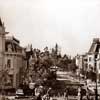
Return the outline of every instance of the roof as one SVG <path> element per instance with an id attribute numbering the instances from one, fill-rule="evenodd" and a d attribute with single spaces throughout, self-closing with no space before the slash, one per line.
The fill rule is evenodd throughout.
<path id="1" fill-rule="evenodd" d="M 98 50 L 100 47 L 100 43 L 99 38 L 95 38 L 94 37 L 93 42 L 88 52 L 89 53 L 94 53 L 98 52 Z"/>
<path id="2" fill-rule="evenodd" d="M 15 41 L 18 45 L 20 42 L 20 41 L 14 37 L 12 36 L 7 36 L 6 39 L 6 41 Z"/>
<path id="3" fill-rule="evenodd" d="M 93 43 L 92 44 L 89 50 L 89 53 L 93 53 L 96 52 L 97 44 Z"/>

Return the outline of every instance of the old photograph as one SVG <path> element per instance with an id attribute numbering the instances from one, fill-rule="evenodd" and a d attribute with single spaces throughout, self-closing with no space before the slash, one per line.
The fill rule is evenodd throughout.
<path id="1" fill-rule="evenodd" d="M 0 100 L 100 100 L 100 0 L 0 0 Z"/>

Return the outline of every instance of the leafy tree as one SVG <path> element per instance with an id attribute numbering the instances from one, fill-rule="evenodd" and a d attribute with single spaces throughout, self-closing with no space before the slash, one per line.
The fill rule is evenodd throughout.
<path id="1" fill-rule="evenodd" d="M 87 79 L 91 79 L 92 81 L 96 81 L 96 73 L 91 70 L 89 71 L 87 71 L 86 76 Z"/>
<path id="2" fill-rule="evenodd" d="M 53 86 L 55 84 L 56 78 L 56 73 L 51 71 L 50 72 L 50 67 L 53 66 L 57 66 L 62 69 L 68 71 L 70 71 L 75 72 L 77 67 L 75 65 L 75 59 L 71 59 L 68 55 L 65 54 L 63 57 L 59 51 L 59 47 L 57 43 L 54 48 L 53 47 L 51 52 L 50 52 L 48 47 L 46 46 L 44 49 L 44 51 L 42 51 L 38 49 L 31 49 L 31 51 L 26 53 L 26 55 L 29 60 L 28 63 L 29 61 L 29 68 L 25 71 L 25 75 L 28 77 L 26 77 L 30 82 L 30 80 L 34 82 L 38 79 L 38 84 L 39 82 L 41 83 L 45 83 L 45 84 Z"/>

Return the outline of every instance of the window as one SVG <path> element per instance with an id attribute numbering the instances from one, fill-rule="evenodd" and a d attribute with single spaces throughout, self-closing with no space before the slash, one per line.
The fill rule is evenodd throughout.
<path id="1" fill-rule="evenodd" d="M 7 67 L 10 68 L 11 68 L 11 59 L 8 59 L 7 62 Z"/>
<path id="2" fill-rule="evenodd" d="M 12 52 L 12 45 L 10 44 L 8 44 L 8 52 Z"/>
<path id="3" fill-rule="evenodd" d="M 89 68 L 90 70 L 92 66 L 90 65 L 92 64 L 89 64 Z"/>
<path id="4" fill-rule="evenodd" d="M 89 57 L 89 61 L 93 60 L 91 59 L 93 58 Z"/>

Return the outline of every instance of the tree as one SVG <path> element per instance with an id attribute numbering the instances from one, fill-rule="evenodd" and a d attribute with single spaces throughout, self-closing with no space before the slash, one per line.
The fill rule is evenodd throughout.
<path id="1" fill-rule="evenodd" d="M 87 71 L 86 76 L 87 79 L 91 79 L 92 81 L 96 81 L 96 73 L 91 70 L 89 71 Z"/>
<path id="2" fill-rule="evenodd" d="M 59 54 L 58 53 L 58 44 L 56 42 L 55 49 L 55 55 Z"/>
<path id="3" fill-rule="evenodd" d="M 49 86 L 51 85 L 52 87 L 55 83 L 56 79 L 56 73 L 51 71 L 50 72 L 50 67 L 52 66 L 56 66 L 64 70 L 69 71 L 75 72 L 76 68 L 74 59 L 72 59 L 67 55 L 65 54 L 63 57 L 59 51 L 59 47 L 57 43 L 53 49 L 52 47 L 52 52 L 50 52 L 48 47 L 46 46 L 43 51 L 42 51 L 38 49 L 32 49 L 32 51 L 31 52 L 27 52 L 27 55 L 29 59 L 30 57 L 29 63 L 29 67 L 26 72 L 27 78 L 29 82 L 31 81 L 36 82 L 37 79 L 38 83 L 43 83 L 43 82 L 47 84 Z M 70 64 L 70 68 L 69 66 Z"/>

